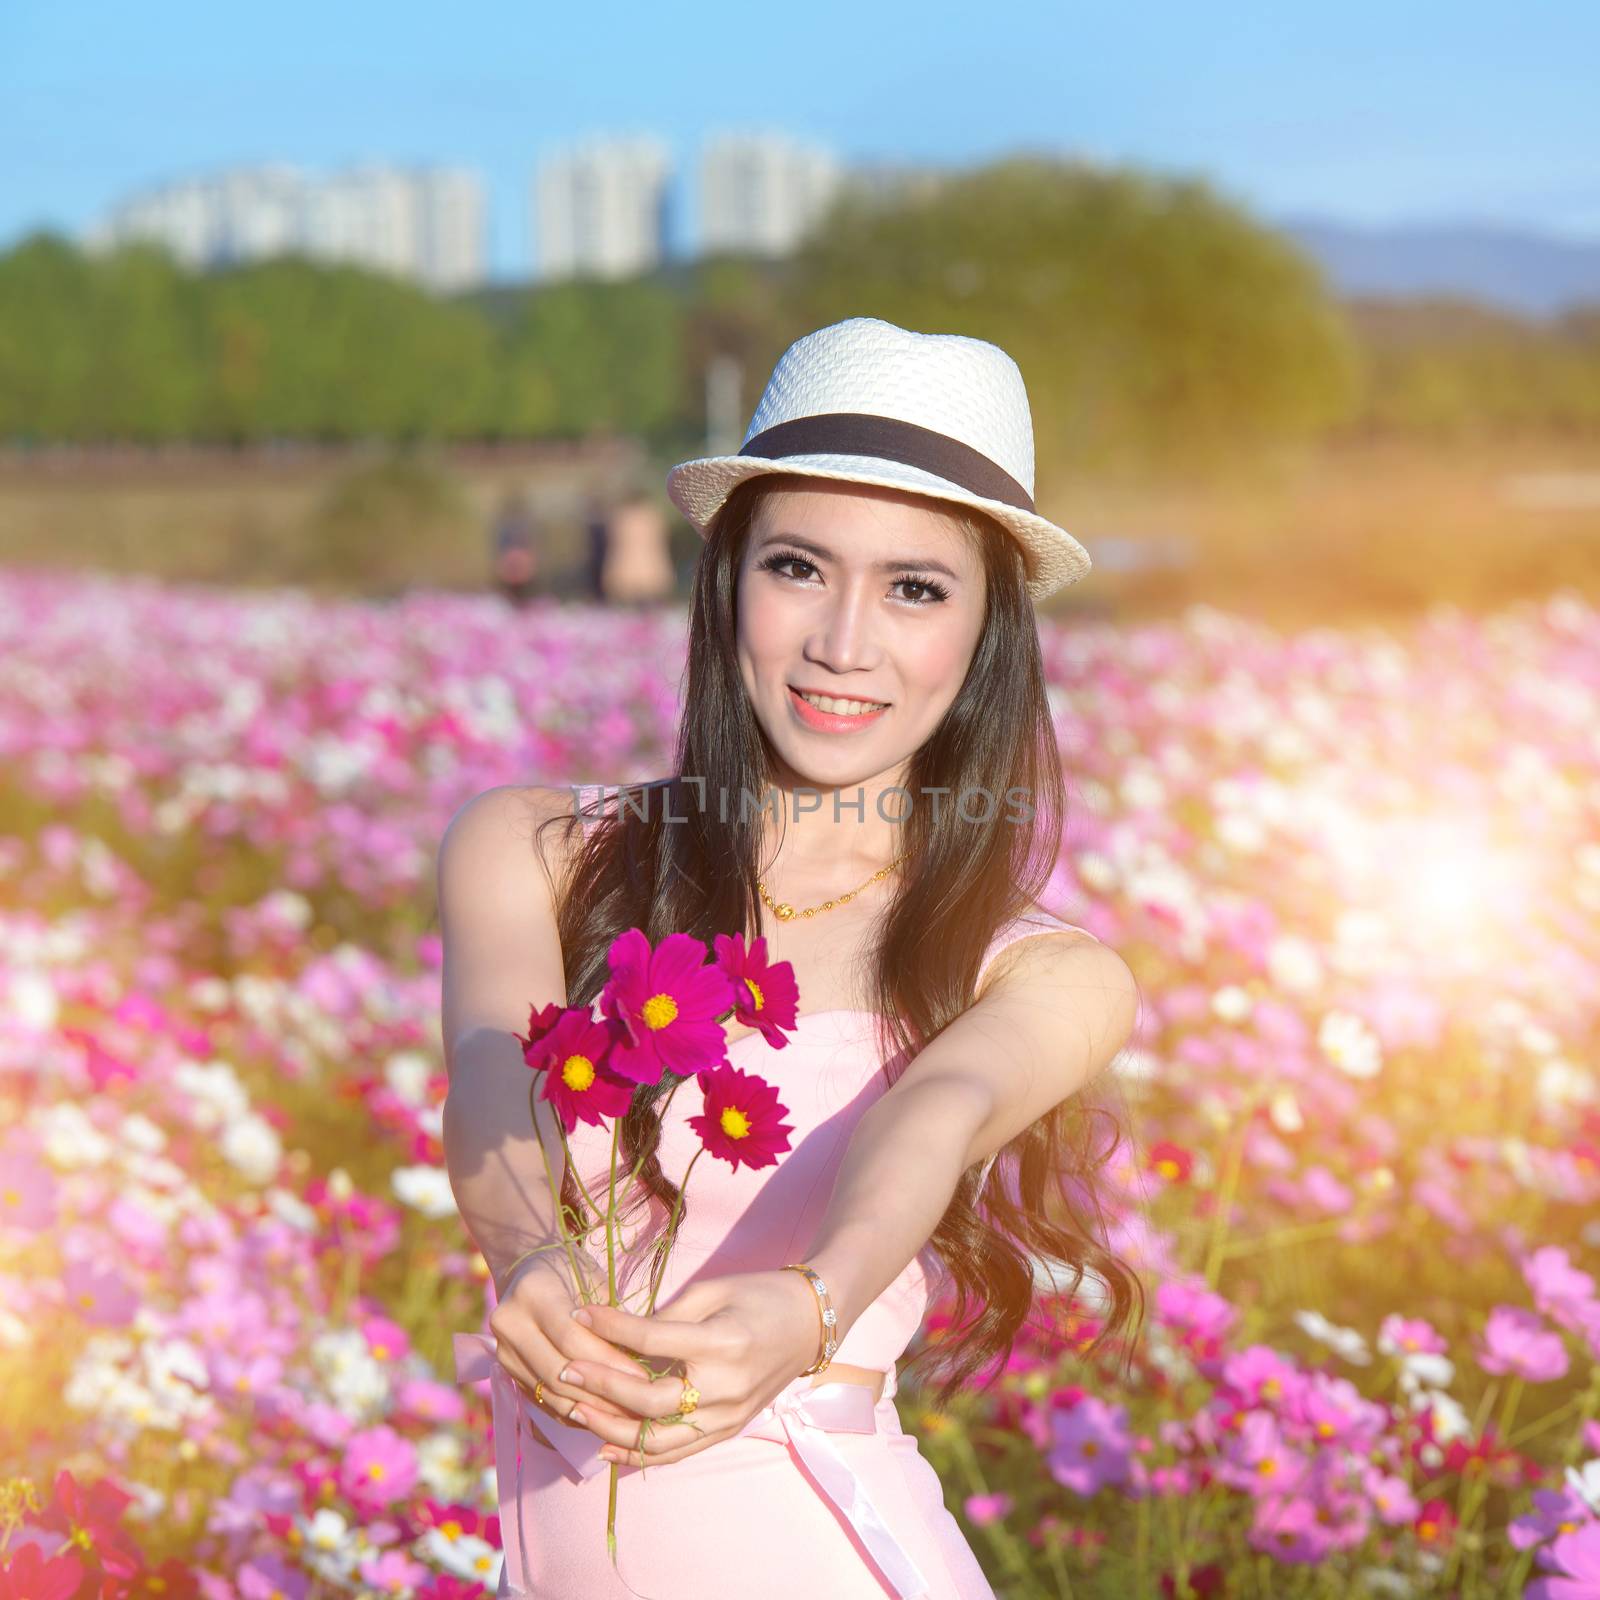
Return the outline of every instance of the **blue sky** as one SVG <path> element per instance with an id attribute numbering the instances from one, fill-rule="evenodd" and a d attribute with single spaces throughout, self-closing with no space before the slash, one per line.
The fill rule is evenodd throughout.
<path id="1" fill-rule="evenodd" d="M 0 247 L 37 225 L 77 232 L 132 189 L 232 163 L 283 159 L 319 172 L 366 160 L 461 163 L 480 169 L 489 184 L 492 270 L 522 277 L 530 257 L 529 179 L 540 151 L 578 134 L 610 130 L 660 133 L 680 165 L 678 241 L 693 232 L 693 162 L 703 133 L 721 127 L 778 127 L 828 143 L 847 158 L 972 162 L 1017 149 L 1066 152 L 1203 176 L 1266 219 L 1311 216 L 1358 222 L 1470 220 L 1600 239 L 1600 128 L 1592 82 L 1600 51 L 1600 7 L 1564 0 L 1519 9 L 1472 0 L 1347 0 L 1337 5 L 1149 0 L 1143 6 L 813 0 L 800 8 L 726 4 L 375 5 L 366 0 L 276 0 L 270 7 L 160 0 L 130 6 L 102 0 L 0 0 Z"/>

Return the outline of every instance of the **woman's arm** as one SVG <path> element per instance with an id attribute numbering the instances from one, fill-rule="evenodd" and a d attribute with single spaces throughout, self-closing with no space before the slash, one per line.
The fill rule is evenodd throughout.
<path id="1" fill-rule="evenodd" d="M 1021 939 L 1005 950 L 982 997 L 923 1050 L 856 1125 L 806 1260 L 828 1286 L 839 1339 L 925 1246 L 953 1196 L 961 1175 L 1083 1087 L 1114 1058 L 1134 1029 L 1138 999 L 1134 976 L 1112 949 L 1075 933 L 1057 932 Z M 646 1458 L 668 1464 L 730 1436 L 816 1357 L 820 1342 L 814 1292 L 803 1278 L 775 1261 L 770 1270 L 696 1280 L 649 1317 L 595 1305 L 582 1312 L 595 1331 L 646 1356 L 690 1362 L 703 1397 L 690 1423 L 666 1421 L 682 1404 L 684 1378 L 650 1380 L 579 1364 L 575 1379 L 588 1393 L 655 1420 Z M 590 1422 L 614 1460 L 639 1454 L 641 1431 L 634 1423 L 599 1416 Z"/>
<path id="2" fill-rule="evenodd" d="M 462 1219 L 503 1291 L 505 1270 L 527 1249 L 558 1239 L 550 1173 L 558 1190 L 566 1162 L 552 1107 L 541 1107 L 542 1153 L 529 1112 L 531 1077 L 514 1034 L 526 1034 L 530 1007 L 566 1002 L 565 978 L 555 919 L 555 881 L 535 847 L 533 828 L 564 803 L 564 790 L 499 788 L 476 795 L 454 814 L 442 837 L 437 861 L 437 893 L 443 945 L 442 1034 L 449 1084 L 442 1118 L 445 1162 Z"/>
<path id="3" fill-rule="evenodd" d="M 835 1333 L 840 1340 L 861 1314 L 904 1270 L 932 1236 L 965 1169 L 983 1160 L 1089 1082 L 1115 1057 L 1134 1031 L 1139 998 L 1133 974 L 1112 948 L 1075 933 L 1057 932 L 1020 939 L 997 958 L 984 995 L 915 1057 L 900 1078 L 860 1119 L 850 1139 L 826 1212 L 804 1259 L 823 1277 L 838 1318 Z"/>

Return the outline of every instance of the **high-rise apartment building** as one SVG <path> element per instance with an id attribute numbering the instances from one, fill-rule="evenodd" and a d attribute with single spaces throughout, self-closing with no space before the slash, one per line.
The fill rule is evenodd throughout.
<path id="1" fill-rule="evenodd" d="M 793 250 L 835 196 L 841 181 L 841 167 L 830 153 L 777 132 L 723 132 L 707 137 L 700 162 L 700 211 L 699 248 L 702 253 L 732 251 L 779 255 Z"/>
<path id="2" fill-rule="evenodd" d="M 646 272 L 658 266 L 667 256 L 668 186 L 671 164 L 666 144 L 652 136 L 594 136 L 551 153 L 538 164 L 533 190 L 537 277 L 546 280 L 584 276 L 618 278 Z"/>
<path id="3" fill-rule="evenodd" d="M 320 261 L 352 263 L 400 276 L 442 293 L 472 287 L 486 277 L 486 202 L 482 181 L 472 172 L 453 168 L 411 170 L 375 165 L 319 177 L 282 165 L 265 165 L 181 180 L 141 193 L 115 209 L 85 241 L 98 249 L 136 238 L 163 242 L 185 266 L 197 270 L 295 253 Z"/>

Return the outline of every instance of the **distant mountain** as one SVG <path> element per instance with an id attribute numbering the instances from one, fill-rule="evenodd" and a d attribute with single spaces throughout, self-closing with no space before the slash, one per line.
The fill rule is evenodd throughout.
<path id="1" fill-rule="evenodd" d="M 1275 225 L 1320 263 L 1335 291 L 1341 295 L 1410 297 L 1433 294 L 1461 296 L 1533 317 L 1548 318 L 1582 302 L 1600 303 L 1600 240 L 1588 242 L 1514 229 L 1472 224 L 1405 225 L 1366 227 L 1309 218 L 1277 218 Z"/>

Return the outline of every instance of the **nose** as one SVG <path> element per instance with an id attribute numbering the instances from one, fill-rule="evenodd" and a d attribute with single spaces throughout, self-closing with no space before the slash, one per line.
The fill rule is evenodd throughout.
<path id="1" fill-rule="evenodd" d="M 837 672 L 870 668 L 876 664 L 877 651 L 874 636 L 874 615 L 868 581 L 840 584 L 824 601 L 817 629 L 807 643 L 805 654 L 808 661 Z"/>

